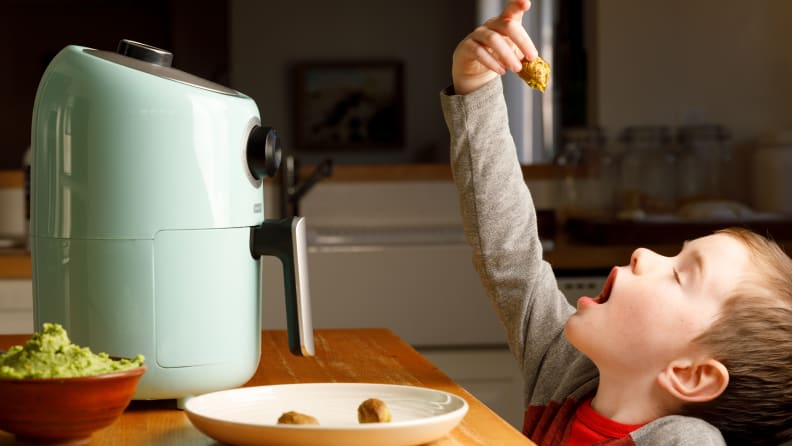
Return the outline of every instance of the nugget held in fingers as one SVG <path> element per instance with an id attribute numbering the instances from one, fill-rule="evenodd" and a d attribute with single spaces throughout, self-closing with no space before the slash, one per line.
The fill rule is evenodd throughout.
<path id="1" fill-rule="evenodd" d="M 530 61 L 524 60 L 522 63 L 522 70 L 517 74 L 531 87 L 544 93 L 550 74 L 550 67 L 541 57 L 537 57 Z"/>
<path id="2" fill-rule="evenodd" d="M 359 423 L 366 423 L 391 422 L 391 414 L 386 404 L 381 400 L 374 398 L 369 398 L 358 406 L 358 419 Z"/>
<path id="3" fill-rule="evenodd" d="M 318 420 L 312 416 L 293 411 L 289 411 L 282 414 L 278 419 L 277 424 L 292 424 L 315 425 L 319 425 Z"/>

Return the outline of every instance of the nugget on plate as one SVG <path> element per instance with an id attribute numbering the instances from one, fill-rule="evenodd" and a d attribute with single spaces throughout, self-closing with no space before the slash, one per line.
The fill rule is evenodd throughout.
<path id="1" fill-rule="evenodd" d="M 358 408 L 358 421 L 361 423 L 366 423 L 391 422 L 391 415 L 388 407 L 383 401 L 376 398 L 370 398 L 361 403 Z"/>
<path id="2" fill-rule="evenodd" d="M 278 419 L 278 424 L 292 424 L 315 425 L 319 425 L 318 421 L 315 417 L 305 414 L 294 411 L 289 411 L 282 414 Z"/>

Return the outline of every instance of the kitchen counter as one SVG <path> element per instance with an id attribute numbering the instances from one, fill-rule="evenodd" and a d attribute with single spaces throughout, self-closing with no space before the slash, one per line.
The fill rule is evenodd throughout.
<path id="1" fill-rule="evenodd" d="M 620 264 L 624 264 L 628 262 L 631 254 L 635 247 L 625 245 L 621 246 L 581 245 L 559 239 L 552 250 L 546 253 L 546 257 L 556 269 L 601 269 Z M 32 277 L 31 260 L 30 253 L 22 249 L 0 249 L 0 279 L 24 279 Z M 674 249 L 679 250 L 679 244 L 655 247 L 659 252 L 672 253 Z"/>
<path id="2" fill-rule="evenodd" d="M 651 249 L 663 255 L 674 256 L 681 248 L 681 243 L 645 244 L 591 244 L 581 243 L 570 240 L 564 232 L 556 237 L 552 249 L 545 252 L 545 257 L 555 269 L 568 270 L 604 270 L 616 265 L 623 265 L 627 264 L 633 251 L 639 246 Z M 23 279 L 32 277 L 30 252 L 23 249 L 0 249 L 0 279 Z M 782 248 L 788 253 L 792 252 L 792 241 L 778 241 Z"/>
<path id="3" fill-rule="evenodd" d="M 553 247 L 545 252 L 545 259 L 557 270 L 606 270 L 614 266 L 628 264 L 634 250 L 639 247 L 645 247 L 664 255 L 675 255 L 681 248 L 681 243 L 663 244 L 593 244 L 581 243 L 570 240 L 566 233 L 560 233 L 553 241 Z"/>
<path id="4" fill-rule="evenodd" d="M 633 251 L 640 246 L 646 247 L 664 255 L 675 255 L 681 248 L 681 243 L 628 245 L 624 244 L 611 244 L 603 245 L 578 243 L 570 240 L 563 232 L 555 239 L 553 248 L 545 253 L 545 257 L 555 269 L 568 270 L 604 270 L 616 265 L 623 265 L 627 264 Z M 0 279 L 23 279 L 32 277 L 30 253 L 23 249 L 0 249 Z M 792 252 L 792 242 L 781 242 L 782 247 L 788 252 Z"/>
<path id="5" fill-rule="evenodd" d="M 553 248 L 546 251 L 545 258 L 558 270 L 606 270 L 613 266 L 626 264 L 635 248 L 643 246 L 665 255 L 675 255 L 679 250 L 682 243 L 647 243 L 637 236 L 635 243 L 614 242 L 610 243 L 584 243 L 570 237 L 561 223 L 565 219 L 558 217 Z M 398 165 L 385 164 L 381 165 L 335 165 L 331 176 L 320 180 L 324 183 L 346 186 L 362 183 L 361 190 L 371 186 L 366 183 L 375 182 L 380 189 L 374 188 L 382 194 L 382 184 L 415 183 L 424 186 L 426 182 L 450 183 L 452 179 L 450 166 L 446 164 L 408 164 Z M 0 279 L 29 279 L 31 275 L 31 264 L 29 252 L 24 249 L 0 248 Z M 522 165 L 523 176 L 545 186 L 562 173 L 569 174 L 570 169 L 552 165 Z M 400 195 L 390 190 L 386 203 L 393 203 L 387 209 L 399 209 L 391 214 L 403 218 L 402 214 L 426 212 L 431 202 L 413 208 L 401 202 L 415 197 L 404 192 Z M 431 214 L 435 220 L 459 222 L 457 215 L 447 216 L 442 212 L 449 212 L 450 206 Z M 353 209 L 352 214 L 359 216 L 372 214 L 384 210 L 368 211 L 365 203 Z M 318 211 L 321 219 L 327 220 L 327 213 L 338 214 L 337 210 L 314 206 L 314 215 Z M 438 193 L 430 197 L 445 200 L 456 200 L 452 187 L 448 196 Z M 315 166 L 307 165 L 300 168 L 300 176 L 304 178 L 310 174 Z M 351 187 L 328 197 L 336 200 L 345 198 Z M 584 177 L 588 173 L 582 167 L 571 171 L 577 177 Z M 792 239 L 781 243 L 788 252 L 792 252 Z M 377 199 L 377 194 L 369 194 Z M 434 214 L 442 214 L 439 218 Z"/>
<path id="6" fill-rule="evenodd" d="M 28 250 L 20 248 L 0 248 L 0 279 L 28 279 L 32 277 L 32 267 L 30 253 Z"/>
<path id="7" fill-rule="evenodd" d="M 614 265 L 625 264 L 629 261 L 630 255 L 635 248 L 634 246 L 617 246 L 583 245 L 575 244 L 565 241 L 557 241 L 555 247 L 550 251 L 545 256 L 555 268 L 566 269 L 603 269 Z M 22 250 L 7 250 L 0 250 L 0 279 L 28 279 L 32 277 L 31 260 L 29 252 Z M 661 246 L 658 252 L 673 253 L 674 249 L 679 249 L 679 245 Z"/>
<path id="8" fill-rule="evenodd" d="M 465 399 L 471 407 L 460 425 L 440 440 L 433 442 L 432 446 L 473 445 L 533 445 L 533 443 L 464 389 L 445 375 L 410 346 L 388 329 L 317 330 L 315 334 L 316 357 L 295 357 L 288 352 L 286 331 L 262 331 L 262 361 L 256 373 L 246 386 L 320 382 L 364 382 L 408 385 L 426 387 L 453 393 Z M 114 424 L 95 433 L 90 444 L 203 445 L 217 445 L 215 441 L 203 434 L 194 427 L 183 412 L 175 408 L 174 400 L 158 401 L 134 401 Z M 23 343 L 29 337 L 25 335 L 1 335 L 0 349 Z M 0 430 L 0 446 L 16 444 L 12 436 Z"/>
<path id="9" fill-rule="evenodd" d="M 437 164 L 409 164 L 395 165 L 391 164 L 373 165 L 334 165 L 332 175 L 321 180 L 325 182 L 376 182 L 399 181 L 452 181 L 451 167 L 446 162 Z M 528 180 L 550 179 L 559 176 L 562 168 L 567 173 L 571 171 L 578 175 L 585 175 L 584 168 L 573 170 L 549 164 L 522 165 L 523 176 Z M 315 167 L 308 165 L 300 168 L 299 174 L 302 178 L 309 176 Z"/>

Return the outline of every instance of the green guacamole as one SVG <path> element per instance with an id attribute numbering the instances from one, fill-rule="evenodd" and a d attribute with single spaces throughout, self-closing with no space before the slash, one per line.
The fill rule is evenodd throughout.
<path id="1" fill-rule="evenodd" d="M 143 365 L 144 359 L 141 354 L 130 360 L 128 359 L 113 360 L 105 353 L 93 354 L 88 347 L 80 347 L 71 343 L 64 328 L 58 324 L 44 323 L 42 332 L 34 334 L 30 340 L 23 346 L 13 346 L 5 353 L 0 356 L 0 378 L 14 378 L 18 379 L 39 378 L 64 378 L 90 376 L 131 369 Z"/>

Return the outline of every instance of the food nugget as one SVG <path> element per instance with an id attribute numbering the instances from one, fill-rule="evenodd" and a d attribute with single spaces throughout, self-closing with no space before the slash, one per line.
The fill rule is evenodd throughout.
<path id="1" fill-rule="evenodd" d="M 537 57 L 531 61 L 525 60 L 522 63 L 522 70 L 517 74 L 531 87 L 544 93 L 550 74 L 550 67 L 541 57 Z"/>
<path id="2" fill-rule="evenodd" d="M 391 415 L 388 407 L 383 401 L 376 398 L 370 398 L 361 403 L 358 408 L 358 419 L 359 423 L 366 423 L 391 422 Z"/>
<path id="3" fill-rule="evenodd" d="M 315 425 L 319 425 L 318 420 L 312 416 L 304 414 L 294 411 L 289 411 L 282 414 L 278 419 L 278 424 L 292 424 Z"/>

